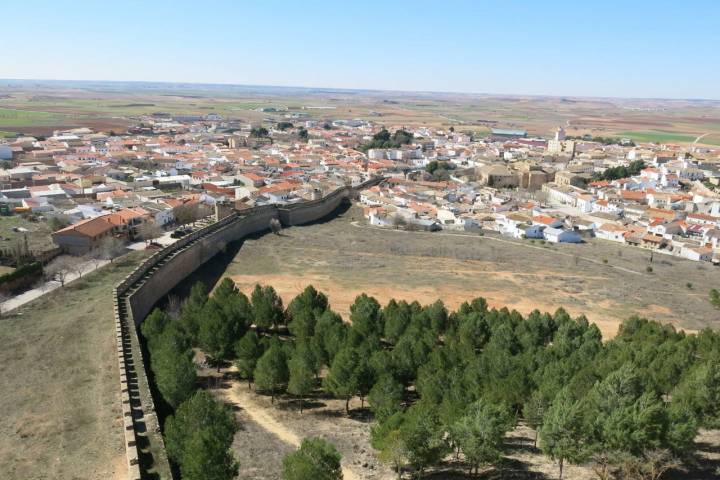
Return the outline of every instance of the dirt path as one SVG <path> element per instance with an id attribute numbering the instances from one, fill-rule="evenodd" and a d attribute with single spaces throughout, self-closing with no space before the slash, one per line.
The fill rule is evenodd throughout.
<path id="1" fill-rule="evenodd" d="M 706 136 L 711 134 L 713 132 L 707 132 L 709 133 L 704 133 L 694 139 L 693 144 L 697 144 L 700 140 Z"/>
<path id="2" fill-rule="evenodd" d="M 299 448 L 302 440 L 301 437 L 277 421 L 274 417 L 271 410 L 257 403 L 253 397 L 254 393 L 243 388 L 240 388 L 240 383 L 232 380 L 230 389 L 222 389 L 221 393 L 229 403 L 234 404 L 242 408 L 250 418 L 264 429 L 276 436 L 284 442 Z M 354 472 L 349 466 L 343 464 L 342 468 L 344 480 L 361 480 L 361 477 Z M 233 371 L 233 367 L 225 371 Z"/>

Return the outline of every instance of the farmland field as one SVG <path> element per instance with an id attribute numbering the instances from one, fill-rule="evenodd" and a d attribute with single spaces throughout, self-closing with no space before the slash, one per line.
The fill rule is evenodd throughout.
<path id="1" fill-rule="evenodd" d="M 0 108 L 0 127 L 24 127 L 60 124 L 72 121 L 76 119 L 78 115 L 61 114 L 43 111 L 20 110 L 14 109 Z"/>
<path id="2" fill-rule="evenodd" d="M 669 132 L 661 131 L 624 131 L 617 134 L 629 138 L 637 142 L 671 143 L 688 143 L 693 141 L 696 137 L 696 135 L 689 135 Z"/>
<path id="3" fill-rule="evenodd" d="M 661 141 L 691 143 L 697 136 L 708 133 L 708 144 L 720 134 L 720 118 L 717 101 L 582 98 L 381 91 L 366 91 L 226 85 L 151 84 L 114 82 L 42 82 L 0 81 L 0 129 L 6 132 L 46 134 L 54 129 L 84 126 L 99 129 L 121 129 L 133 121 L 133 117 L 160 112 L 179 115 L 201 115 L 214 112 L 228 119 L 254 123 L 283 120 L 288 112 L 302 114 L 304 118 L 320 120 L 362 119 L 390 127 L 412 126 L 455 127 L 461 130 L 486 135 L 491 127 L 521 128 L 536 136 L 549 136 L 557 126 L 563 125 L 570 135 L 630 136 L 639 141 Z M 257 112 L 256 108 L 266 106 L 281 108 L 280 112 Z"/>

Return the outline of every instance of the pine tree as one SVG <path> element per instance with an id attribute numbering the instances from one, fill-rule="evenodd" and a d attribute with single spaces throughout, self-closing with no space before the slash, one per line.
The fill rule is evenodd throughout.
<path id="1" fill-rule="evenodd" d="M 246 333 L 240 341 L 236 344 L 235 349 L 236 359 L 235 364 L 240 375 L 248 380 L 248 388 L 250 387 L 258 360 L 263 355 L 263 348 L 256 333 L 251 330 Z"/>
<path id="2" fill-rule="evenodd" d="M 523 415 L 527 425 L 535 431 L 533 446 L 534 448 L 537 444 L 538 432 L 543 423 L 543 418 L 547 408 L 547 403 L 538 389 L 531 396 L 524 406 L 523 411 Z"/>
<path id="3" fill-rule="evenodd" d="M 482 399 L 470 405 L 467 411 L 456 423 L 452 428 L 453 440 L 460 448 L 470 466 L 471 474 L 474 467 L 476 474 L 481 464 L 495 464 L 499 462 L 502 456 L 502 444 L 504 436 L 514 426 L 514 418 L 506 406 L 490 403 Z"/>
<path id="4" fill-rule="evenodd" d="M 302 442 L 298 450 L 287 455 L 283 460 L 283 467 L 282 480 L 341 480 L 343 477 L 341 465 L 341 456 L 333 445 L 323 439 L 317 438 L 306 438 Z"/>
<path id="5" fill-rule="evenodd" d="M 346 399 L 346 413 L 349 413 L 349 404 L 350 398 L 358 392 L 359 385 L 357 375 L 357 370 L 359 363 L 358 353 L 352 347 L 345 347 L 337 353 L 332 363 L 329 374 L 324 380 L 324 386 L 336 396 Z"/>
<path id="6" fill-rule="evenodd" d="M 275 290 L 272 286 L 267 286 L 263 287 L 258 284 L 254 289 L 251 296 L 253 313 L 255 325 L 259 328 L 265 329 L 270 328 L 275 328 L 279 325 L 284 324 L 284 315 L 282 301 Z"/>
<path id="7" fill-rule="evenodd" d="M 313 371 L 306 358 L 301 354 L 296 351 L 288 364 L 289 370 L 289 378 L 287 390 L 290 394 L 300 397 L 299 402 L 300 413 L 302 413 L 303 403 L 303 398 L 312 392 L 315 384 L 314 375 Z"/>
<path id="8" fill-rule="evenodd" d="M 277 339 L 275 339 L 269 349 L 265 351 L 261 358 L 258 360 L 254 375 L 256 387 L 259 390 L 269 391 L 271 395 L 271 402 L 274 402 L 275 396 L 285 388 L 288 381 L 289 375 L 286 355 L 282 347 Z"/>
<path id="9" fill-rule="evenodd" d="M 179 465 L 183 478 L 221 480 L 229 480 L 236 474 L 237 468 L 232 456 L 228 450 L 238 429 L 238 424 L 230 407 L 217 402 L 206 392 L 196 392 L 193 396 L 179 406 L 174 414 L 166 420 L 164 437 L 166 448 L 169 458 Z M 202 474 L 205 469 L 208 475 Z"/>
<path id="10" fill-rule="evenodd" d="M 392 415 L 401 409 L 401 404 L 404 394 L 404 388 L 402 384 L 389 375 L 381 376 L 371 389 L 368 398 L 371 407 L 375 415 L 376 419 L 381 420 Z"/>
<path id="11" fill-rule="evenodd" d="M 582 407 L 579 401 L 574 400 L 567 390 L 562 390 L 556 397 L 544 417 L 544 422 L 540 430 L 541 448 L 543 452 L 559 463 L 559 478 L 562 479 L 564 465 L 566 461 L 577 463 L 587 459 L 589 451 L 586 439 L 587 435 L 584 429 L 584 420 L 582 416 Z"/>
<path id="12" fill-rule="evenodd" d="M 207 288 L 203 282 L 196 282 L 193 286 L 187 300 L 184 304 L 180 316 L 180 322 L 192 340 L 192 344 L 197 344 L 197 340 L 201 321 L 205 304 L 208 300 L 208 293 Z"/>

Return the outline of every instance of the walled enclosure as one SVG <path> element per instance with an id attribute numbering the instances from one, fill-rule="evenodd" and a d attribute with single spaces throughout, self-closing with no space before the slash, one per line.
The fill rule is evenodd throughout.
<path id="1" fill-rule="evenodd" d="M 156 303 L 185 278 L 231 243 L 247 236 L 268 230 L 271 219 L 276 218 L 285 226 L 300 225 L 318 220 L 334 212 L 343 202 L 355 197 L 359 191 L 382 182 L 383 178 L 378 176 L 355 187 L 341 187 L 321 199 L 290 205 L 268 205 L 235 212 L 181 239 L 175 243 L 155 253 L 141 264 L 116 287 L 114 293 L 114 303 L 124 431 L 129 480 L 139 480 L 145 476 L 148 460 L 143 461 L 142 456 L 152 456 L 151 462 L 162 471 L 169 472 L 169 467 L 142 356 L 137 329 Z"/>

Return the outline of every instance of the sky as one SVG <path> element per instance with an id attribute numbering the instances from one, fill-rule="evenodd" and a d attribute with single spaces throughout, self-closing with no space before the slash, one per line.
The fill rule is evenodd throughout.
<path id="1" fill-rule="evenodd" d="M 374 1 L 178 0 L 64 1 L 3 0 L 0 10 L 0 79 L 118 80 L 157 81 L 508 94 L 580 96 L 720 99 L 720 0 L 561 1 L 515 0 Z"/>

